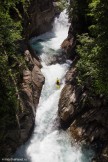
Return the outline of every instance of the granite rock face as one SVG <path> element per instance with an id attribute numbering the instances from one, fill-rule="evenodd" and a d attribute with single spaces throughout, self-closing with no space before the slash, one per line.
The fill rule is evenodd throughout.
<path id="1" fill-rule="evenodd" d="M 76 38 L 76 33 L 82 34 L 83 30 L 85 31 L 87 30 L 83 28 L 83 23 L 81 23 L 82 19 L 80 21 L 76 23 L 73 19 L 72 22 L 70 26 L 67 38 L 62 43 L 61 47 L 64 51 L 67 57 L 68 58 L 72 60 L 73 62 L 69 70 L 66 75 L 66 83 L 61 93 L 61 96 L 59 101 L 59 105 L 58 114 L 60 118 L 60 123 L 62 128 L 68 131 L 73 138 L 77 141 L 84 141 L 93 147 L 93 148 L 96 152 L 96 156 L 93 158 L 93 162 L 108 162 L 108 116 L 108 100 L 105 96 L 101 94 L 97 95 L 95 93 L 91 93 L 90 88 L 91 85 L 88 77 L 87 84 L 82 86 L 78 84 L 77 79 L 78 73 L 76 65 L 79 59 L 79 57 L 75 51 L 77 43 Z"/>
<path id="2" fill-rule="evenodd" d="M 36 56 L 36 58 L 32 56 L 28 49 L 24 51 L 24 54 L 28 69 L 22 71 L 22 81 L 20 87 L 20 89 L 16 95 L 17 95 L 19 108 L 17 111 L 16 116 L 16 120 L 17 120 L 15 125 L 9 128 L 6 132 L 6 136 L 7 142 L 1 144 L 2 148 L 0 149 L 1 153 L 2 154 L 6 156 L 4 157 L 9 157 L 15 152 L 18 147 L 27 141 L 31 134 L 33 130 L 35 122 L 36 110 L 38 104 L 43 84 L 44 84 L 44 80 L 45 80 L 43 75 L 41 72 L 41 64 L 37 58 Z"/>
<path id="3" fill-rule="evenodd" d="M 66 77 L 66 84 L 61 93 L 61 97 L 60 97 L 58 114 L 59 114 L 61 126 L 63 129 L 67 129 L 71 136 L 77 141 L 85 141 L 91 145 L 96 152 L 96 157 L 94 158 L 96 162 L 107 162 L 108 160 L 108 116 L 108 102 L 105 97 L 100 95 L 98 96 L 89 92 L 89 88 L 87 88 L 83 86 L 78 85 L 76 80 L 77 74 L 77 70 L 74 66 L 67 72 Z"/>
<path id="4" fill-rule="evenodd" d="M 16 3 L 16 7 L 18 11 L 18 12 L 14 9 L 12 8 L 10 11 L 12 18 L 16 20 L 20 20 L 22 21 L 23 31 L 23 37 L 27 40 L 28 40 L 32 37 L 37 36 L 46 32 L 50 30 L 52 26 L 52 21 L 56 13 L 56 10 L 54 5 L 53 0 L 43 0 L 45 1 L 37 0 L 27 0 L 29 1 L 25 1 L 24 4 L 21 0 L 19 3 Z"/>
<path id="5" fill-rule="evenodd" d="M 36 36 L 44 33 L 50 30 L 52 26 L 52 21 L 55 15 L 55 10 L 53 5 L 53 1 L 51 0 L 46 0 L 42 1 L 38 0 L 33 0 L 33 2 L 32 0 L 28 9 L 28 18 L 27 15 L 24 15 L 26 18 L 24 22 L 24 30 L 25 28 L 24 34 L 26 37 L 28 39 L 34 36 Z"/>
<path id="6" fill-rule="evenodd" d="M 68 59 L 73 59 L 71 60 L 75 59 L 76 55 L 76 51 L 75 50 L 77 42 L 76 39 L 76 34 L 77 30 L 76 30 L 78 27 L 77 28 L 78 24 L 74 24 L 72 20 L 70 27 L 69 28 L 69 29 L 67 38 L 65 39 L 61 45 L 61 47 L 65 53 Z"/>
<path id="7" fill-rule="evenodd" d="M 39 101 L 40 96 L 43 84 L 44 84 L 44 77 L 42 73 L 41 72 L 41 68 L 40 70 L 41 65 L 40 63 L 36 58 L 32 57 L 29 51 L 30 50 L 26 50 L 24 54 L 27 61 L 30 67 L 32 67 L 32 68 L 27 70 L 23 70 L 23 78 L 21 86 L 20 97 L 20 98 L 22 102 L 22 108 L 23 108 L 22 112 L 19 113 L 19 123 L 21 123 L 20 130 L 21 128 L 21 135 L 24 136 L 25 140 L 25 142 L 28 137 L 28 134 L 30 130 L 34 124 L 35 115 L 37 106 Z M 24 141 L 24 139 L 21 140 Z M 25 137 L 24 135 L 25 133 Z"/>

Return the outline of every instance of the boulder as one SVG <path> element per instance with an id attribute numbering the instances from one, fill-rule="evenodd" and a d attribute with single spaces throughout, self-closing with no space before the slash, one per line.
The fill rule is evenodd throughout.
<path id="1" fill-rule="evenodd" d="M 66 38 L 61 45 L 61 48 L 64 49 L 65 53 L 66 51 L 66 54 L 69 49 L 70 48 L 72 47 L 73 42 L 73 38 L 70 39 Z"/>

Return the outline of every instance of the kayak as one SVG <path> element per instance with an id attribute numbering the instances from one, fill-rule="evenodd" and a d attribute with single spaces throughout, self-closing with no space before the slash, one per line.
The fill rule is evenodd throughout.
<path id="1" fill-rule="evenodd" d="M 59 89 L 60 89 L 60 85 L 57 85 L 56 83 L 56 88 Z"/>

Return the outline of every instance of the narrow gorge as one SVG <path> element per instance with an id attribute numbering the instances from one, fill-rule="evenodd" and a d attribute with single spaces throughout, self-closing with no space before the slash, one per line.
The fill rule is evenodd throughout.
<path id="1" fill-rule="evenodd" d="M 1 38 L 0 45 L 1 49 L 0 64 L 0 82 L 1 95 L 0 126 L 0 160 L 4 161 L 51 162 L 108 162 L 108 121 L 107 116 L 108 112 L 107 105 L 107 77 L 104 84 L 101 79 L 103 76 L 101 73 L 104 68 L 103 62 L 108 63 L 104 58 L 102 63 L 101 53 L 105 50 L 104 44 L 101 44 L 100 33 L 98 39 L 92 34 L 91 30 L 98 30 L 96 34 L 100 32 L 97 28 L 93 27 L 95 21 L 92 20 L 92 16 L 97 16 L 95 12 L 99 10 L 102 3 L 95 0 L 91 2 L 84 0 L 81 2 L 78 0 L 69 1 L 61 0 L 46 0 L 42 1 L 36 0 L 23 1 L 19 0 L 16 2 L 0 2 L 1 8 L 0 6 L 1 23 L 0 28 L 2 29 L 0 33 Z M 107 72 L 105 72 L 105 76 L 107 76 Z M 58 87 L 57 81 L 59 81 L 59 85 Z"/>
<path id="2" fill-rule="evenodd" d="M 26 145 L 22 146 L 17 152 L 15 156 L 15 157 L 20 158 L 28 159 L 28 161 L 36 162 L 40 162 L 45 161 L 49 162 L 53 161 L 58 162 L 76 162 L 74 161 L 81 162 L 89 162 L 92 156 L 92 152 L 89 150 L 85 150 L 85 154 L 83 151 L 80 146 L 75 146 L 74 141 L 71 144 L 71 140 L 67 132 L 64 131 L 60 129 L 59 121 L 57 113 L 58 111 L 58 106 L 59 98 L 61 91 L 64 86 L 64 78 L 66 73 L 70 66 L 71 62 L 70 60 L 62 60 L 63 58 L 60 48 L 60 46 L 62 42 L 65 38 L 67 36 L 69 27 L 68 20 L 68 15 L 66 14 L 66 10 L 64 10 L 55 20 L 53 24 L 53 28 L 51 31 L 32 39 L 31 42 L 32 47 L 36 50 L 38 54 L 39 54 L 42 61 L 42 66 L 43 66 L 41 70 L 43 74 L 45 77 L 45 84 L 44 84 L 39 104 L 36 113 L 35 127 L 34 132 L 30 140 L 31 141 L 28 141 Z M 55 83 L 57 78 L 59 78 L 60 79 L 62 84 L 61 88 L 57 90 L 56 86 L 55 88 Z M 54 58 L 58 57 L 59 61 L 54 62 L 53 64 Z M 62 62 L 60 63 L 55 63 L 57 62 Z"/>

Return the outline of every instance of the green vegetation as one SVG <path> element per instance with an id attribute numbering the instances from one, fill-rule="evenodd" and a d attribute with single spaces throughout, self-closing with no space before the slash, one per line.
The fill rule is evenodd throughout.
<path id="1" fill-rule="evenodd" d="M 79 0 L 73 0 L 70 7 L 69 12 L 70 10 L 70 17 L 74 20 L 74 24 L 81 20 L 84 25 L 83 24 L 83 29 L 85 29 L 85 23 L 86 25 L 86 30 L 84 31 L 77 32 L 78 37 L 77 35 L 78 41 L 77 50 L 76 50 L 80 57 L 80 59 L 77 64 L 78 72 L 79 70 L 78 80 L 80 84 L 86 85 L 93 91 L 98 94 L 103 94 L 108 95 L 108 45 L 108 18 L 107 14 L 108 8 L 108 4 L 106 0 L 83 0 L 83 2 Z"/>
<path id="2" fill-rule="evenodd" d="M 19 83 L 21 79 L 22 69 L 26 68 L 26 65 L 23 57 L 19 51 L 19 46 L 18 41 L 22 39 L 22 30 L 21 19 L 17 20 L 12 18 L 13 15 L 10 14 L 10 10 L 14 8 L 14 11 L 18 11 L 17 7 L 16 9 L 16 3 L 17 5 L 21 1 L 17 0 L 3 0 L 5 1 L 0 1 L 0 144 L 6 137 L 6 132 L 8 129 L 12 129 L 12 127 L 14 127 L 18 124 L 18 120 L 17 115 L 20 110 L 19 102 L 18 99 L 19 87 Z M 22 0 L 22 2 L 23 3 L 26 1 Z"/>

